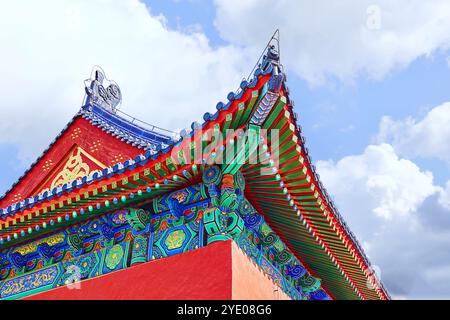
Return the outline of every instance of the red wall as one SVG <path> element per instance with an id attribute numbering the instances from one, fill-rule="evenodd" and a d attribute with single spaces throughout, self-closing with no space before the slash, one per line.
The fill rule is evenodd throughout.
<path id="1" fill-rule="evenodd" d="M 290 298 L 265 274 L 262 271 L 234 242 L 231 243 L 232 255 L 232 300 L 289 300 Z"/>
<path id="2" fill-rule="evenodd" d="M 185 299 L 231 299 L 232 274 L 231 241 L 213 243 L 203 248 L 174 256 L 157 260 L 129 268 L 96 278 L 82 281 L 80 289 L 69 289 L 65 286 L 24 298 L 27 299 L 63 300 L 74 299 L 148 299 L 161 300 L 170 299 L 174 300 Z"/>

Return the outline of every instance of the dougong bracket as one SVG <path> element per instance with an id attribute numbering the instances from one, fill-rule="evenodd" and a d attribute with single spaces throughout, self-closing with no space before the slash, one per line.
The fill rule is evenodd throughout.
<path id="1" fill-rule="evenodd" d="M 219 166 L 215 165 L 206 168 L 203 174 L 203 182 L 207 185 L 213 206 L 209 211 L 205 212 L 204 217 L 205 228 L 208 235 L 208 244 L 213 242 L 226 240 L 235 238 L 244 230 L 244 222 L 237 212 L 237 210 L 243 197 L 243 189 L 245 185 L 241 171 L 237 171 L 234 175 L 229 173 L 224 173 Z"/>

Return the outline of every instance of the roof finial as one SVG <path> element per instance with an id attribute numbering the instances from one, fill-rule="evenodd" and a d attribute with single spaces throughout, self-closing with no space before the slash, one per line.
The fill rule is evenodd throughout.
<path id="1" fill-rule="evenodd" d="M 121 103 L 122 97 L 120 89 L 118 85 L 114 81 L 106 79 L 105 75 L 102 69 L 98 66 L 94 66 L 91 75 L 90 79 L 85 80 L 85 87 L 86 95 L 85 102 L 82 108 L 88 107 L 92 104 L 95 104 L 111 111 L 115 113 L 118 109 L 118 105 Z"/>
<path id="2" fill-rule="evenodd" d="M 249 81 L 253 75 L 256 69 L 267 62 L 268 52 L 268 51 L 272 51 L 271 56 L 275 58 L 276 56 L 276 59 L 271 59 L 272 61 L 276 61 L 279 66 L 280 52 L 280 48 L 279 44 L 280 40 L 279 29 L 276 29 L 275 31 L 267 43 L 262 52 L 255 65 L 245 80 Z"/>
<path id="3" fill-rule="evenodd" d="M 277 53 L 279 60 L 280 52 L 280 34 L 279 29 L 276 29 L 274 33 L 268 43 L 267 47 L 268 47 Z"/>

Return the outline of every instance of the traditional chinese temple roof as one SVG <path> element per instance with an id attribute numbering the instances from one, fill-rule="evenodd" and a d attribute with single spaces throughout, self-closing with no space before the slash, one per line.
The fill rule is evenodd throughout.
<path id="1" fill-rule="evenodd" d="M 117 100 L 121 93 L 114 95 L 116 88 L 111 86 L 112 98 L 100 100 L 88 99 L 81 109 L 41 157 L 19 181 L 23 180 L 61 137 L 69 132 L 73 123 L 82 119 L 124 144 L 132 146 L 127 155 L 134 155 L 117 162 L 111 161 L 99 170 L 6 206 L 0 210 L 0 245 L 9 246 L 90 217 L 101 214 L 108 210 L 148 200 L 162 193 L 168 192 L 198 181 L 204 168 L 204 164 L 193 164 L 186 161 L 186 151 L 195 152 L 196 128 L 227 130 L 255 125 L 265 129 L 279 129 L 279 151 L 268 140 L 267 145 L 269 159 L 277 150 L 279 154 L 279 165 L 269 160 L 269 169 L 266 163 L 245 164 L 241 169 L 247 185 L 246 196 L 288 246 L 309 269 L 310 273 L 322 279 L 322 285 L 332 297 L 346 299 L 389 299 L 388 294 L 379 280 L 374 277 L 369 261 L 355 237 L 348 228 L 321 182 L 313 164 L 295 114 L 278 52 L 275 47 L 270 47 L 253 74 L 253 78 L 242 82 L 238 91 L 228 93 L 228 102 L 218 102 L 215 114 L 205 113 L 203 123 L 193 123 L 190 131 L 175 139 L 167 132 L 154 128 L 146 128 L 126 119 L 117 112 Z M 268 170 L 272 173 L 261 176 L 261 170 Z"/>

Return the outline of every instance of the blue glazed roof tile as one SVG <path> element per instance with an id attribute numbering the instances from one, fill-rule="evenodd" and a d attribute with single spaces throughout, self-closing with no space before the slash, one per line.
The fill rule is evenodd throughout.
<path id="1" fill-rule="evenodd" d="M 132 145 L 145 150 L 157 151 L 158 146 L 172 144 L 173 141 L 171 137 L 144 128 L 121 117 L 114 113 L 94 104 L 83 106 L 81 112 L 82 116 L 93 124 L 99 127 L 103 130 L 125 142 Z"/>

